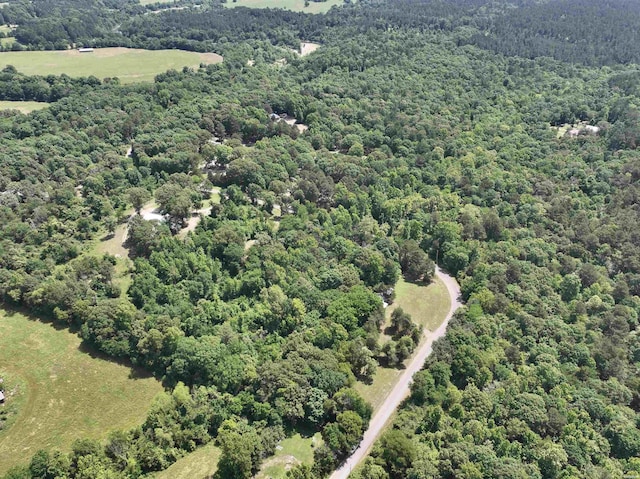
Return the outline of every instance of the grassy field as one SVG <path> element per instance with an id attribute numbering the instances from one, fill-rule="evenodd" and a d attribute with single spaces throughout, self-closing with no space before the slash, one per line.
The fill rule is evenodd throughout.
<path id="1" fill-rule="evenodd" d="M 400 279 L 395 287 L 396 297 L 395 302 L 387 308 L 386 313 L 387 319 L 389 320 L 392 312 L 398 307 L 402 307 L 403 310 L 411 315 L 414 322 L 423 326 L 428 330 L 432 331 L 438 328 L 448 313 L 450 306 L 450 299 L 445 285 L 437 277 L 432 284 L 426 286 L 421 284 L 410 283 Z"/>
<path id="2" fill-rule="evenodd" d="M 152 81 L 157 74 L 172 69 L 180 69 L 185 66 L 196 68 L 202 63 L 208 64 L 222 62 L 222 57 L 213 53 L 200 53 L 177 50 L 159 50 L 155 51 L 117 47 L 96 49 L 93 53 L 80 53 L 76 50 L 50 51 L 4 52 L 0 53 L 0 69 L 12 64 L 19 72 L 29 75 L 66 74 L 73 77 L 93 75 L 101 79 L 107 77 L 117 77 L 124 83 Z"/>
<path id="3" fill-rule="evenodd" d="M 450 301 L 446 287 L 437 277 L 432 284 L 426 286 L 407 282 L 402 279 L 396 284 L 396 301 L 386 309 L 387 325 L 394 309 L 401 307 L 412 316 L 413 321 L 424 326 L 428 330 L 434 330 L 442 323 L 450 307 Z M 380 407 L 402 373 L 402 369 L 379 367 L 371 384 L 356 383 L 355 387 L 371 404 L 375 412 Z M 384 337 L 381 341 L 385 341 L 389 338 Z"/>
<path id="4" fill-rule="evenodd" d="M 84 349 L 79 338 L 66 330 L 56 328 L 50 324 L 29 318 L 22 314 L 0 310 L 0 365 L 5 372 L 26 385 L 24 399 L 13 425 L 0 433 L 0 475 L 14 465 L 25 462 L 39 449 L 57 448 L 68 451 L 75 438 L 104 438 L 110 430 L 131 428 L 142 422 L 154 396 L 163 390 L 159 382 L 130 367 L 102 359 Z"/>
<path id="5" fill-rule="evenodd" d="M 26 386 L 24 382 L 12 374 L 9 374 L 5 369 L 0 369 L 0 379 L 2 379 L 2 383 L 0 387 L 3 391 L 6 399 L 5 404 L 0 406 L 0 432 L 4 430 L 8 430 L 15 421 L 24 403 L 25 398 Z"/>
<path id="6" fill-rule="evenodd" d="M 283 440 L 280 444 L 274 456 L 266 459 L 261 469 L 254 479 L 284 479 L 286 472 L 291 466 L 301 463 L 311 464 L 313 460 L 313 452 L 315 447 L 321 444 L 322 440 L 319 433 L 311 437 L 302 437 L 299 433 Z M 220 450 L 210 442 L 209 444 L 183 457 L 166 470 L 156 474 L 154 479 L 210 479 L 216 473 Z"/>
<path id="7" fill-rule="evenodd" d="M 220 450 L 211 443 L 210 443 L 183 457 L 167 469 L 159 473 L 154 477 L 157 479 L 210 479 L 217 470 L 217 465 L 220 454 Z"/>
<path id="8" fill-rule="evenodd" d="M 322 443 L 321 435 L 319 433 L 310 437 L 304 437 L 299 434 L 296 434 L 289 438 L 283 440 L 280 444 L 274 456 L 267 459 L 264 463 L 260 471 L 256 476 L 256 479 L 285 479 L 286 471 L 299 463 L 312 464 L 314 448 Z"/>
<path id="9" fill-rule="evenodd" d="M 231 8 L 242 6 L 250 8 L 280 8 L 297 12 L 314 13 L 326 13 L 332 6 L 337 5 L 339 6 L 344 4 L 344 0 L 328 0 L 325 2 L 316 2 L 310 1 L 309 6 L 305 7 L 305 0 L 238 0 L 234 3 L 233 0 L 227 0 L 226 7 Z"/>
<path id="10" fill-rule="evenodd" d="M 50 105 L 44 102 L 26 101 L 0 101 L 0 110 L 17 110 L 23 113 L 29 113 L 33 111 L 42 109 L 46 108 Z"/>

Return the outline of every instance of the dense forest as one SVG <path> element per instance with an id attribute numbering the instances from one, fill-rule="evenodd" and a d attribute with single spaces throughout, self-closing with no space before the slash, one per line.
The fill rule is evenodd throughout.
<path id="1" fill-rule="evenodd" d="M 136 478 L 160 470 L 200 445 L 213 441 L 221 447 L 219 478 L 250 478 L 283 437 L 299 429 L 321 431 L 324 444 L 316 449 L 314 465 L 289 470 L 289 478 L 324 478 L 359 442 L 373 410 L 352 386 L 358 381 L 370 381 L 380 364 L 398 364 L 412 352 L 421 332 L 409 319 L 387 343 L 380 338 L 383 304 L 399 277 L 429 280 L 435 259 L 461 282 L 465 305 L 414 382 L 411 396 L 358 475 L 362 478 L 596 478 L 640 474 L 640 256 L 639 81 L 636 7 L 619 0 L 598 6 L 590 0 L 568 3 L 453 1 L 399 0 L 355 3 L 322 15 L 205 6 L 144 15 L 132 2 L 56 2 L 58 10 L 10 1 L 0 12 L 23 16 L 15 35 L 26 48 L 46 48 L 79 40 L 155 48 L 178 47 L 225 52 L 224 64 L 160 74 L 153 84 L 123 85 L 112 79 L 25 76 L 8 66 L 0 75 L 0 98 L 52 101 L 50 108 L 28 114 L 0 112 L 0 298 L 7 307 L 23 307 L 76 331 L 99 352 L 144 366 L 168 386 L 139 428 L 113 433 L 106 443 L 79 438 L 71 453 L 39 451 L 26 466 L 11 470 L 7 478 Z M 114 280 L 117 257 L 90 253 L 90 242 L 128 220 L 131 281 L 125 290 Z M 54 40 L 46 24 L 69 19 L 72 10 L 102 19 L 74 40 L 65 25 Z M 179 234 L 192 210 L 210 198 L 214 188 L 221 188 L 220 201 L 186 238 Z M 286 51 L 301 39 L 322 41 L 323 47 L 305 58 Z M 167 221 L 146 221 L 136 212 L 154 197 Z M 287 114 L 309 127 L 303 134 L 270 114 Z M 572 136 L 557 133 L 567 125 L 598 127 Z M 584 50 L 586 36 L 598 49 Z"/>

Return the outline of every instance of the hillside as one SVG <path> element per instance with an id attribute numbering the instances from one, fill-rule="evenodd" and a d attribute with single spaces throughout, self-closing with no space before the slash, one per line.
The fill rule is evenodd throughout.
<path id="1" fill-rule="evenodd" d="M 640 217 L 637 210 L 640 74 L 634 63 L 640 43 L 628 41 L 629 32 L 640 27 L 632 7 L 620 0 L 597 6 L 590 0 L 573 10 L 563 3 L 410 0 L 350 2 L 323 15 L 269 9 L 226 8 L 213 1 L 198 7 L 185 0 L 170 11 L 129 3 L 118 10 L 119 27 L 92 32 L 92 43 L 151 49 L 177 48 L 224 54 L 224 63 L 162 72 L 150 83 L 124 85 L 95 77 L 31 76 L 6 67 L 0 75 L 0 99 L 50 102 L 50 107 L 29 114 L 0 111 L 0 300 L 77 332 L 86 345 L 113 359 L 129 361 L 161 379 L 166 389 L 150 408 L 142 426 L 118 432 L 88 449 L 41 453 L 8 477 L 138 477 L 164 470 L 200 470 L 187 460 L 209 451 L 220 455 L 215 478 L 249 479 L 296 437 L 304 438 L 304 459 L 285 457 L 289 479 L 319 479 L 332 473 L 357 447 L 380 399 L 362 394 L 383 370 L 399 370 L 420 344 L 424 304 L 395 309 L 386 324 L 384 307 L 411 285 L 432 282 L 436 263 L 459 281 L 463 304 L 412 385 L 411 394 L 354 478 L 366 479 L 490 477 L 511 478 L 621 477 L 640 473 L 640 345 L 638 331 L 640 304 Z M 59 12 L 44 10 L 29 25 L 60 21 Z M 304 58 L 295 51 L 302 40 L 322 45 Z M 544 28 L 542 20 L 556 11 L 565 16 Z M 602 46 L 585 56 L 587 35 Z M 95 253 L 108 242 L 119 257 Z M 615 30 L 610 22 L 624 14 L 625 23 Z M 36 50 L 49 41 L 33 37 Z M 583 25 L 585 12 L 600 12 Z"/>

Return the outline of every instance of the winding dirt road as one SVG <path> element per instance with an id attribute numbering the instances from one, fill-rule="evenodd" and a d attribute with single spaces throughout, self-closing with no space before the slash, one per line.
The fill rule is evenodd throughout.
<path id="1" fill-rule="evenodd" d="M 372 418 L 360 444 L 350 457 L 331 475 L 329 479 L 346 479 L 354 468 L 365 458 L 387 422 L 403 400 L 407 397 L 410 391 L 409 387 L 414 374 L 421 370 L 427 357 L 431 354 L 433 342 L 444 336 L 449 322 L 456 310 L 463 305 L 459 300 L 460 288 L 456 280 L 442 271 L 439 267 L 436 266 L 436 276 L 445 284 L 451 300 L 450 309 L 441 325 L 433 332 L 425 331 L 426 340 L 421 343 L 417 352 L 376 414 Z"/>

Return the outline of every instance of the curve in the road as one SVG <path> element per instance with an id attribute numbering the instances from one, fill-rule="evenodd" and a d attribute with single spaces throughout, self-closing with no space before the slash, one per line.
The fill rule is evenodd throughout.
<path id="1" fill-rule="evenodd" d="M 431 354 L 433 343 L 444 336 L 449 322 L 458 308 L 462 306 L 460 299 L 460 287 L 455 279 L 443 272 L 440 268 L 436 266 L 436 275 L 446 286 L 451 302 L 450 308 L 442 324 L 433 332 L 425 331 L 426 339 L 419 347 L 417 352 L 376 414 L 372 418 L 360 444 L 350 457 L 331 475 L 329 479 L 346 479 L 354 468 L 365 458 L 387 422 L 403 400 L 408 396 L 413 375 L 422 368 L 427 357 Z"/>

